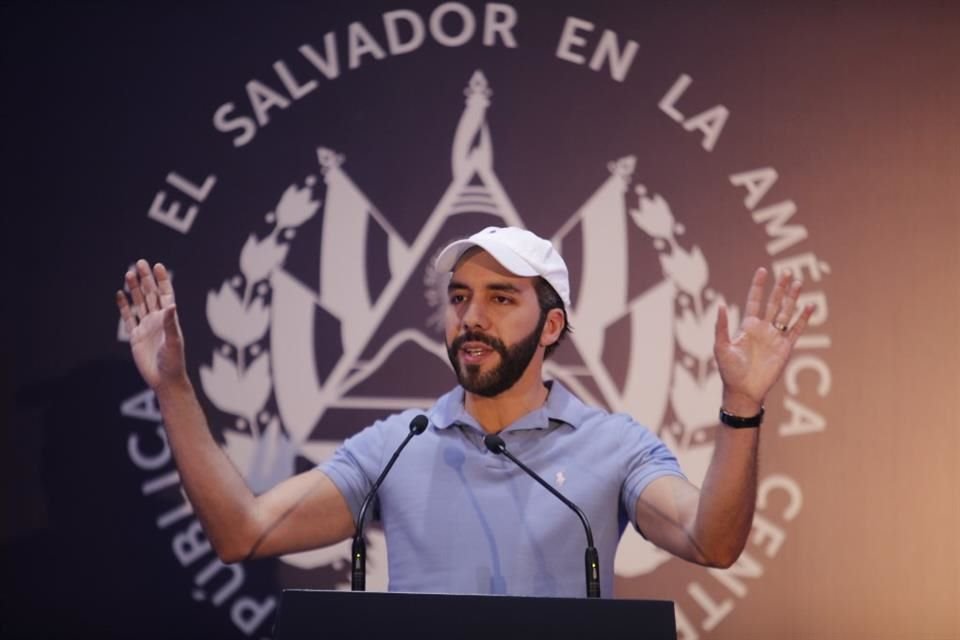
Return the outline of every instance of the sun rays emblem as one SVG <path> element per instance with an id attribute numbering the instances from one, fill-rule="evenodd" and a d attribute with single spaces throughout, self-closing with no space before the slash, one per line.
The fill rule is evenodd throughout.
<path id="1" fill-rule="evenodd" d="M 250 235 L 239 254 L 239 273 L 226 277 L 218 290 L 208 292 L 206 312 L 210 328 L 220 343 L 212 352 L 211 363 L 200 367 L 200 382 L 208 399 L 233 420 L 221 426 L 227 452 L 255 491 L 262 491 L 293 474 L 298 456 L 317 463 L 327 459 L 342 439 L 325 436 L 324 419 L 333 410 L 391 411 L 427 406 L 452 383 L 441 330 L 445 280 L 431 268 L 433 254 L 460 228 L 474 230 L 483 222 L 525 227 L 493 170 L 492 136 L 485 117 L 493 95 L 483 73 L 477 70 L 467 83 L 465 105 L 452 142 L 451 182 L 413 240 L 407 241 L 345 172 L 345 156 L 322 146 L 316 152 L 322 182 L 312 175 L 288 187 L 264 218 L 268 232 Z M 570 318 L 575 330 L 560 357 L 546 361 L 545 375 L 559 380 L 587 402 L 630 414 L 657 432 L 676 453 L 692 482 L 701 482 L 710 456 L 721 382 L 712 358 L 713 321 L 724 296 L 708 287 L 708 265 L 698 246 L 684 248 L 679 238 L 685 234 L 665 198 L 634 182 L 635 156 L 625 156 L 608 163 L 609 177 L 555 231 L 537 229 L 561 250 L 576 245 L 579 262 Z M 629 296 L 630 260 L 626 238 L 631 224 L 650 237 L 664 276 L 640 295 Z M 628 528 L 617 551 L 616 574 L 629 577 L 649 572 L 669 558 Z M 318 288 L 307 286 L 316 276 L 302 277 L 288 271 L 284 263 L 293 241 L 308 242 L 300 228 L 320 217 Z M 414 354 L 443 375 L 444 386 L 403 393 L 389 364 L 399 353 Z M 346 543 L 281 559 L 303 569 L 325 566 L 347 570 L 350 546 Z M 381 532 L 370 530 L 368 589 L 386 587 L 386 554 Z M 617 355 L 626 357 L 626 367 L 609 367 L 610 333 L 614 327 L 629 339 Z M 427 308 L 400 310 L 415 289 Z M 324 357 L 317 357 L 318 322 L 325 328 Z M 380 246 L 378 267 L 367 253 L 372 242 Z M 738 309 L 730 307 L 731 323 L 738 324 Z M 382 371 L 392 372 L 394 380 L 382 380 Z"/>

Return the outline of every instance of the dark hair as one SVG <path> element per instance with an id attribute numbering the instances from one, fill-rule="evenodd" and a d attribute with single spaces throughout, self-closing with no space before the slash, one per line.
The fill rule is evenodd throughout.
<path id="1" fill-rule="evenodd" d="M 564 339 L 568 333 L 572 331 L 564 304 L 558 293 L 555 290 L 544 278 L 539 277 L 535 280 L 534 285 L 541 311 L 541 320 L 545 319 L 547 313 L 552 309 L 560 309 L 563 314 L 564 324 L 560 334 L 555 342 L 545 347 L 545 358 L 550 356 Z"/>

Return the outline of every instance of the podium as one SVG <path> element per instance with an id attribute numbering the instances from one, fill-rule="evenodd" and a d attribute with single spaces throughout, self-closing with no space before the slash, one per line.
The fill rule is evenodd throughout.
<path id="1" fill-rule="evenodd" d="M 329 638 L 372 638 L 385 639 L 413 637 L 419 640 L 438 638 L 450 639 L 482 637 L 491 640 L 546 638 L 552 640 L 629 637 L 639 640 L 676 640 L 674 607 L 671 601 L 437 594 L 394 592 L 390 593 L 295 589 L 284 589 L 281 595 L 274 632 L 274 640 L 297 640 Z"/>

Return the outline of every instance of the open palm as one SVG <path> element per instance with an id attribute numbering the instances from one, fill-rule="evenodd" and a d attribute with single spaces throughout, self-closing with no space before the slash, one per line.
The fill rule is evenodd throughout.
<path id="1" fill-rule="evenodd" d="M 789 324 L 795 312 L 801 285 L 800 280 L 792 280 L 788 271 L 780 275 L 764 307 L 763 300 L 767 274 L 766 269 L 760 268 L 755 273 L 749 290 L 743 318 L 734 336 L 730 336 L 726 311 L 722 307 L 717 317 L 714 354 L 726 393 L 735 394 L 761 405 L 769 391 L 779 378 L 797 340 L 804 330 L 813 310 L 812 305 L 805 308 L 791 328 Z"/>
<path id="2" fill-rule="evenodd" d="M 163 265 L 158 263 L 153 268 L 144 260 L 138 260 L 135 269 L 128 271 L 125 277 L 130 294 L 130 301 L 122 291 L 117 291 L 116 300 L 124 325 L 130 336 L 131 351 L 136 365 L 145 382 L 154 389 L 166 383 L 184 381 L 186 377 L 183 352 L 183 340 L 177 319 L 173 287 L 168 273 Z"/>

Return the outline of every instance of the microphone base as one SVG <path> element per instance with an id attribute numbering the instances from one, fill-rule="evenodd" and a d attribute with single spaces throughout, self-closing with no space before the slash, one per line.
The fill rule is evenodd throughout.
<path id="1" fill-rule="evenodd" d="M 352 558 L 351 591 L 365 591 L 365 543 L 361 535 L 354 537 L 352 548 Z"/>
<path id="2" fill-rule="evenodd" d="M 596 548 L 592 546 L 588 546 L 585 553 L 586 589 L 586 594 L 587 598 L 601 598 L 601 591 L 599 577 L 599 557 Z"/>

